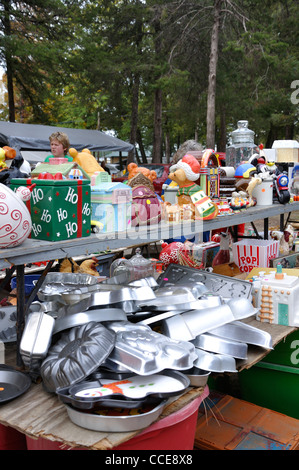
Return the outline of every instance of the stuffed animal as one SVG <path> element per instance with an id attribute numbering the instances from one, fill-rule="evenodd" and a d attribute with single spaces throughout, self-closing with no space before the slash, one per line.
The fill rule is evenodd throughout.
<path id="1" fill-rule="evenodd" d="M 89 149 L 83 149 L 82 152 L 78 152 L 76 149 L 72 148 L 69 149 L 69 154 L 73 159 L 73 161 L 77 163 L 88 175 L 91 179 L 95 172 L 101 171 L 105 171 L 104 170 L 101 165 L 100 165 L 92 154 Z"/>
<path id="2" fill-rule="evenodd" d="M 16 156 L 16 150 L 10 147 L 6 146 L 0 148 L 0 171 L 9 167 L 9 165 L 7 165 L 6 160 L 13 160 Z"/>
<path id="3" fill-rule="evenodd" d="M 137 164 L 132 162 L 132 163 L 129 164 L 127 168 L 128 172 L 128 180 L 132 179 L 135 176 L 139 173 L 141 173 L 146 177 L 152 182 L 157 178 L 157 176 L 156 171 L 143 167 L 138 167 L 138 165 Z"/>
<path id="4" fill-rule="evenodd" d="M 285 229 L 284 231 L 274 230 L 269 232 L 272 239 L 280 241 L 279 242 L 279 249 L 280 255 L 287 255 L 292 249 L 294 238 L 294 231 L 293 227 L 289 224 Z"/>
<path id="5" fill-rule="evenodd" d="M 200 173 L 200 164 L 198 160 L 192 155 L 186 154 L 184 157 L 171 167 L 171 173 L 169 174 L 169 178 L 177 183 L 179 187 L 177 194 L 177 198 L 179 206 L 186 204 L 193 206 L 193 212 L 195 212 L 193 203 L 191 197 L 193 194 L 201 190 L 201 187 L 194 182 L 198 180 Z"/>
<path id="6" fill-rule="evenodd" d="M 11 179 L 16 178 L 28 178 L 30 174 L 22 172 L 21 170 L 22 164 L 23 166 L 24 161 L 23 157 L 21 155 L 17 155 L 12 161 L 10 167 L 8 168 L 3 169 L 0 173 L 0 183 L 4 184 L 8 186 L 10 185 L 10 183 Z"/>

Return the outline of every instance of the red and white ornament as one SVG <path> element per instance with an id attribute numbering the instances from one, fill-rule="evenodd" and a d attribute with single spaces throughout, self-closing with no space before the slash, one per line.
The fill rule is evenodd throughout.
<path id="1" fill-rule="evenodd" d="M 189 251 L 185 244 L 181 242 L 173 242 L 169 244 L 165 242 L 160 246 L 162 246 L 162 250 L 159 256 L 159 260 L 163 262 L 164 266 L 166 267 L 170 264 L 179 264 L 179 253 L 186 253 L 186 251 Z"/>
<path id="2" fill-rule="evenodd" d="M 31 232 L 32 227 L 31 216 L 26 206 L 23 201 L 26 201 L 28 196 L 28 192 L 22 190 L 26 189 L 30 192 L 29 188 L 24 188 L 20 187 L 17 192 L 15 192 L 5 185 L 0 184 L 0 248 L 5 248 L 18 246 L 28 238 Z"/>

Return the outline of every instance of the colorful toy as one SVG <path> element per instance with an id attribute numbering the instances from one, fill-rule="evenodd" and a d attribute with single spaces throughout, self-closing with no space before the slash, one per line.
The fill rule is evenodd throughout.
<path id="1" fill-rule="evenodd" d="M 246 162 L 248 163 L 244 163 L 237 166 L 235 173 L 235 178 L 249 178 L 251 177 L 253 173 L 257 172 L 257 170 L 255 166 L 250 163 Z"/>
<path id="2" fill-rule="evenodd" d="M 94 173 L 100 171 L 104 171 L 104 170 L 101 165 L 100 165 L 92 154 L 89 149 L 83 149 L 82 152 L 78 152 L 75 148 L 70 148 L 69 150 L 69 154 L 73 159 L 73 161 L 79 165 L 88 175 L 91 178 Z"/>
<path id="3" fill-rule="evenodd" d="M 220 165 L 218 156 L 213 149 L 207 149 L 203 152 L 197 151 L 190 151 L 189 154 L 196 157 L 200 164 L 200 173 L 199 178 L 196 182 L 206 194 L 207 196 L 212 197 L 219 197 L 220 185 L 220 173 L 219 169 Z"/>
<path id="4" fill-rule="evenodd" d="M 152 182 L 157 178 L 157 176 L 156 171 L 143 167 L 138 167 L 138 165 L 137 164 L 132 162 L 132 163 L 129 164 L 127 168 L 128 170 L 128 180 L 130 180 L 139 173 L 141 173 Z"/>
<path id="5" fill-rule="evenodd" d="M 22 156 L 21 155 L 17 155 L 12 161 L 10 167 L 5 168 L 0 171 L 0 183 L 4 184 L 8 186 L 10 185 L 10 183 L 11 179 L 16 178 L 25 178 L 29 176 L 29 174 L 22 171 L 21 168 L 24 162 L 24 160 Z"/>
<path id="6" fill-rule="evenodd" d="M 192 202 L 191 196 L 195 193 L 201 190 L 200 186 L 194 182 L 198 180 L 200 173 L 200 165 L 197 159 L 192 155 L 186 154 L 178 163 L 171 168 L 171 173 L 169 174 L 169 178 L 177 183 L 179 187 L 177 195 L 178 204 L 181 206 L 185 204 L 190 204 L 194 207 L 193 200 Z M 195 208 L 194 211 L 195 214 Z"/>
<path id="7" fill-rule="evenodd" d="M 234 212 L 239 211 L 246 209 L 249 204 L 249 199 L 248 201 L 247 193 L 243 191 L 239 191 L 241 192 L 234 192 L 232 193 L 232 197 L 230 202 L 230 206 Z"/>
<path id="8" fill-rule="evenodd" d="M 204 192 L 205 191 L 200 190 L 191 196 L 191 199 L 195 207 L 195 219 L 205 220 L 209 220 L 215 218 L 218 214 L 219 209 L 218 208 L 217 204 L 214 204 L 211 200 Z"/>

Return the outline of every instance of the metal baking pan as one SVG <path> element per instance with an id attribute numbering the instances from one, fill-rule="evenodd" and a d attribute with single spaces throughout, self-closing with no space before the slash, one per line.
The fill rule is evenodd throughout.
<path id="1" fill-rule="evenodd" d="M 81 273 L 61 273 L 55 272 L 46 274 L 44 282 L 37 294 L 39 300 L 44 301 L 61 300 L 61 292 L 66 292 L 75 288 L 79 288 L 84 286 L 98 284 L 98 279 L 94 276 L 89 275 Z"/>
<path id="2" fill-rule="evenodd" d="M 214 308 L 195 310 L 183 313 L 179 315 L 163 320 L 162 325 L 162 330 L 165 335 L 177 340 L 183 339 L 186 340 L 194 339 L 199 335 L 219 326 L 232 321 L 235 319 L 231 310 L 227 303 Z"/>
<path id="3" fill-rule="evenodd" d="M 125 313 L 122 309 L 107 308 L 99 309 L 89 310 L 71 315 L 66 315 L 56 320 L 54 325 L 53 334 L 71 328 L 81 325 L 85 324 L 92 321 L 98 322 L 122 320 L 127 320 L 127 317 Z"/>
<path id="4" fill-rule="evenodd" d="M 56 392 L 59 399 L 66 405 L 71 405 L 75 409 L 80 410 L 84 410 L 95 411 L 102 408 L 115 408 L 134 409 L 149 405 L 160 403 L 162 399 L 157 399 L 153 397 L 146 397 L 142 399 L 134 400 L 129 399 L 124 397 L 117 396 L 98 399 L 84 399 L 73 397 L 69 392 L 69 387 L 61 389 Z M 97 382 L 90 382 L 91 384 L 94 383 L 99 383 Z"/>
<path id="5" fill-rule="evenodd" d="M 223 338 L 207 333 L 205 333 L 195 338 L 192 342 L 195 346 L 197 348 L 203 349 L 207 351 L 222 354 L 231 356 L 238 359 L 247 359 L 248 347 L 246 343 L 239 342 Z"/>
<path id="6" fill-rule="evenodd" d="M 220 295 L 224 298 L 241 297 L 250 298 L 253 284 L 247 281 L 201 270 L 187 266 L 183 266 L 174 264 L 170 264 L 167 268 L 164 273 L 160 275 L 157 281 L 160 287 L 179 285 L 192 285 L 196 282 L 201 282 L 206 286 L 208 291 Z"/>
<path id="7" fill-rule="evenodd" d="M 268 349 L 273 349 L 272 343 L 272 339 L 271 335 L 267 332 L 260 329 L 239 321 L 235 321 L 214 329 L 210 331 L 211 334 L 223 337 L 229 339 L 242 342 L 253 345 L 262 347 Z"/>
<path id="8" fill-rule="evenodd" d="M 230 309 L 231 309 L 235 319 L 236 320 L 244 319 L 254 315 L 254 317 L 259 310 L 255 308 L 254 308 L 252 303 L 249 299 L 239 297 L 241 298 L 231 298 L 231 299 L 227 301 L 227 305 L 229 305 Z"/>
<path id="9" fill-rule="evenodd" d="M 16 330 L 17 310 L 17 306 L 7 306 L 1 307 L 0 314 L 0 341 L 4 342 L 11 342 L 16 341 L 17 334 Z"/>
<path id="10" fill-rule="evenodd" d="M 169 308 L 171 305 L 176 306 L 179 304 L 183 304 L 193 302 L 195 302 L 197 299 L 192 292 L 190 288 L 183 286 L 174 286 L 170 287 L 160 288 L 155 291 L 155 297 L 152 299 L 143 297 L 138 303 L 139 308 L 144 306 L 148 308 L 149 306 L 165 308 Z"/>
<path id="11" fill-rule="evenodd" d="M 59 390 L 57 393 L 60 399 L 66 404 L 70 404 L 75 408 L 92 410 L 101 407 L 113 407 L 136 408 L 145 405 L 156 403 L 164 398 L 177 395 L 183 392 L 190 384 L 189 378 L 177 371 L 164 371 L 160 373 L 144 377 L 135 375 L 124 378 L 121 380 L 101 379 L 93 381 L 84 381 L 63 390 Z"/>
<path id="12" fill-rule="evenodd" d="M 202 350 L 196 347 L 195 350 L 197 357 L 196 361 L 194 362 L 194 366 L 201 369 L 212 372 L 219 372 L 217 373 L 226 372 L 237 372 L 236 367 L 236 362 L 234 358 L 230 356 L 212 353 Z"/>
<path id="13" fill-rule="evenodd" d="M 6 365 L 0 363 L 0 403 L 3 404 L 12 400 L 18 397 L 23 394 L 29 389 L 31 384 L 31 380 L 29 376 Z"/>
<path id="14" fill-rule="evenodd" d="M 150 304 L 146 302 L 146 308 L 154 311 L 161 312 L 172 311 L 177 310 L 182 312 L 192 310 L 205 309 L 219 306 L 225 303 L 220 296 L 212 294 L 203 294 L 199 299 L 192 301 L 183 301 L 183 297 L 176 298 L 172 299 L 163 299 L 162 303 L 159 298 L 158 302 L 154 301 Z"/>
<path id="15" fill-rule="evenodd" d="M 192 367 L 196 356 L 194 350 L 194 345 L 186 341 L 176 341 L 169 338 L 162 334 L 154 332 L 149 326 L 132 324 L 129 322 L 116 322 L 107 324 L 107 328 L 112 329 L 116 332 L 116 339 L 114 348 L 108 359 L 137 374 L 144 375 L 148 375 L 153 374 L 165 369 L 170 369 L 183 370 Z"/>
<path id="16" fill-rule="evenodd" d="M 75 295 L 82 299 L 75 303 L 70 303 L 61 307 L 58 312 L 58 317 L 70 314 L 82 312 L 94 307 L 106 307 L 112 305 L 116 308 L 122 308 L 127 313 L 129 313 L 140 310 L 136 303 L 144 299 L 155 299 L 155 295 L 151 287 L 145 286 L 136 288 L 130 287 L 123 287 L 111 290 L 97 290 L 97 292 L 90 292 L 87 294 L 82 291 L 76 290 L 76 292 L 69 292 L 60 296 L 64 298 Z"/>
<path id="17" fill-rule="evenodd" d="M 132 281 L 127 285 L 135 287 L 144 286 L 151 286 L 149 287 L 154 288 L 158 287 L 158 284 L 154 277 L 150 276 L 148 277 Z"/>
<path id="18" fill-rule="evenodd" d="M 90 322 L 86 324 L 72 328 L 66 332 L 62 333 L 61 338 L 49 349 L 48 354 L 42 363 L 40 369 L 41 375 L 45 389 L 50 392 L 55 392 L 61 388 L 70 386 L 83 380 L 100 366 L 109 355 L 114 347 L 115 339 L 115 333 L 105 327 L 100 323 Z"/>
<path id="19" fill-rule="evenodd" d="M 49 347 L 51 343 L 53 330 L 55 321 L 53 317 L 43 312 L 36 311 L 28 314 L 25 325 L 20 344 L 20 354 L 25 364 L 29 366 L 31 364 L 35 366 L 38 364 L 38 361 L 43 359 L 47 355 Z"/>
<path id="20" fill-rule="evenodd" d="M 207 371 L 194 367 L 189 370 L 185 371 L 184 372 L 190 381 L 190 385 L 196 387 L 205 387 L 207 383 L 209 377 L 211 373 L 210 371 Z"/>
<path id="21" fill-rule="evenodd" d="M 76 410 L 69 405 L 65 405 L 67 410 L 68 415 L 71 421 L 75 424 L 86 429 L 97 431 L 110 432 L 126 432 L 138 430 L 148 427 L 151 424 L 158 419 L 164 408 L 168 400 L 161 400 L 161 402 L 148 411 L 144 410 L 145 412 L 141 414 L 136 414 L 121 416 L 122 410 L 119 411 L 120 415 L 118 416 L 113 416 L 101 415 L 83 412 Z M 143 410 L 138 409 L 135 413 L 139 413 Z M 116 410 L 113 410 L 115 415 Z"/>
<path id="22" fill-rule="evenodd" d="M 126 398 L 132 400 L 139 400 L 151 396 L 160 399 L 181 394 L 190 384 L 189 379 L 183 374 L 178 371 L 164 370 L 161 372 L 146 376 L 142 376 L 134 374 L 121 380 L 106 379 L 102 378 L 92 382 L 86 381 L 74 385 L 69 388 L 69 394 L 74 398 L 83 400 L 91 400 L 93 396 L 96 401 L 109 397 L 116 396 L 122 398 Z"/>

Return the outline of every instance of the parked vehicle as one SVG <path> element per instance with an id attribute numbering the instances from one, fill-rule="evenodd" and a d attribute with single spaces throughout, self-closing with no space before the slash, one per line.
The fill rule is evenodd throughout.
<path id="1" fill-rule="evenodd" d="M 164 183 L 167 179 L 169 174 L 169 170 L 172 164 L 152 163 L 150 164 L 141 164 L 140 166 L 156 171 L 157 177 L 153 182 L 154 187 L 157 194 L 161 195 L 162 191 L 162 187 Z M 114 182 L 125 182 L 128 178 L 128 171 L 127 171 L 121 176 L 114 176 L 113 179 Z"/>

